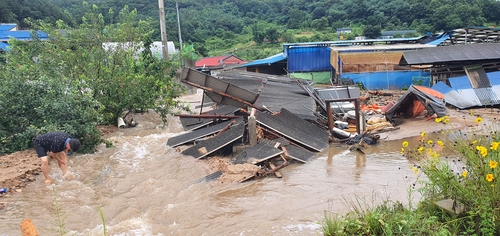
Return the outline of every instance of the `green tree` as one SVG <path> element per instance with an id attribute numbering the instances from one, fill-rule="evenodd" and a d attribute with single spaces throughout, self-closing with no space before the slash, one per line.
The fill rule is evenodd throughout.
<path id="1" fill-rule="evenodd" d="M 311 27 L 318 30 L 323 30 L 328 28 L 329 26 L 328 19 L 325 17 L 321 17 L 323 18 L 313 20 L 311 23 Z"/>
<path id="2" fill-rule="evenodd" d="M 381 30 L 379 26 L 377 25 L 368 25 L 367 27 L 366 25 L 363 31 L 364 36 L 368 38 L 372 39 L 379 38 L 377 37 L 381 36 Z"/>
<path id="3" fill-rule="evenodd" d="M 168 114 L 179 108 L 187 109 L 174 99 L 183 93 L 182 86 L 174 81 L 173 77 L 179 65 L 177 60 L 160 60 L 150 54 L 149 47 L 152 41 L 151 34 L 153 32 L 148 21 L 137 20 L 137 11 L 129 11 L 127 6 L 120 11 L 117 23 L 106 25 L 97 7 L 93 6 L 83 18 L 83 22 L 79 28 L 70 28 L 60 20 L 56 26 L 39 21 L 37 26 L 49 35 L 50 41 L 42 41 L 35 38 L 31 43 L 13 41 L 14 48 L 11 53 L 6 54 L 6 63 L 2 69 L 0 96 L 0 116 L 5 124 L 0 128 L 1 152 L 10 152 L 24 149 L 29 146 L 32 139 L 37 133 L 55 130 L 65 131 L 83 140 L 83 152 L 92 152 L 101 140 L 96 124 L 116 124 L 117 118 L 131 112 L 157 112 L 165 123 Z"/>

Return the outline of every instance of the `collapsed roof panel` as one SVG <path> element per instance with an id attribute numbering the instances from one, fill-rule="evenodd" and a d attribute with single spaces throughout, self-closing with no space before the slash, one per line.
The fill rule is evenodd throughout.
<path id="1" fill-rule="evenodd" d="M 204 73 L 195 70 L 184 66 L 181 78 L 182 82 L 204 89 L 206 94 L 215 102 L 220 104 L 231 105 L 237 107 L 243 107 L 246 105 L 255 103 L 259 95 L 259 94 L 241 88 Z"/>
<path id="2" fill-rule="evenodd" d="M 256 116 L 256 121 L 260 124 L 272 130 L 277 132 L 294 141 L 316 151 L 322 151 L 329 146 L 329 142 L 328 141 L 329 135 L 326 131 L 290 112 L 283 108 L 278 115 L 271 115 L 266 113 L 258 112 Z"/>
<path id="3" fill-rule="evenodd" d="M 214 121 L 214 119 L 208 118 L 193 118 L 181 117 L 180 120 L 185 130 L 193 130 L 212 124 Z M 203 113 L 205 115 L 233 115 L 239 108 L 233 106 L 225 105 L 224 105 L 217 108 Z"/>
<path id="4" fill-rule="evenodd" d="M 282 107 L 305 119 L 315 120 L 316 118 L 313 112 L 316 105 L 313 99 L 294 81 L 287 77 L 271 75 L 259 73 L 248 72 L 237 70 L 231 70 L 220 73 L 216 76 L 227 82 L 248 90 L 261 93 L 254 105 L 260 107 L 265 107 L 272 111 L 279 111 Z"/>
<path id="5" fill-rule="evenodd" d="M 233 120 L 228 120 L 215 125 L 209 126 L 205 128 L 192 131 L 173 137 L 169 138 L 167 142 L 167 146 L 174 147 L 190 142 L 194 141 L 201 138 L 214 134 L 222 130 L 230 125 Z M 243 120 L 239 119 L 237 119 L 241 122 Z"/>
<path id="6" fill-rule="evenodd" d="M 444 94 L 445 98 L 445 102 L 454 106 L 460 109 L 466 109 L 464 108 L 475 106 L 476 103 L 470 100 L 464 99 L 464 97 L 459 93 L 441 81 L 437 83 L 431 88 L 433 89 L 440 92 Z"/>
<path id="7" fill-rule="evenodd" d="M 482 86 L 482 88 L 473 88 L 470 79 L 466 76 L 454 77 L 448 79 L 450 86 L 447 85 L 443 82 L 436 83 L 432 88 L 444 94 L 446 103 L 450 104 L 460 109 L 464 109 L 472 107 L 487 106 L 500 104 L 500 72 L 490 72 L 481 77 L 481 83 L 476 84 Z M 489 84 L 492 86 L 487 86 Z"/>
<path id="8" fill-rule="evenodd" d="M 189 155 L 194 157 L 198 159 L 205 157 L 210 154 L 230 144 L 243 137 L 244 130 L 245 126 L 245 122 L 239 122 L 234 126 L 232 126 L 227 130 L 221 133 L 216 136 L 205 141 L 199 143 L 187 149 L 182 152 L 183 155 Z"/>
<path id="9" fill-rule="evenodd" d="M 245 164 L 243 163 L 257 164 L 267 160 L 283 153 L 283 151 L 273 146 L 266 142 L 261 142 L 253 146 L 249 147 L 242 150 L 242 152 L 234 157 L 232 163 L 235 164 Z"/>

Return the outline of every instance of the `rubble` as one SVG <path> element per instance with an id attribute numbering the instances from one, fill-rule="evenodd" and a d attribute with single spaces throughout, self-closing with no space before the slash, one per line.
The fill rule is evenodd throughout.
<path id="1" fill-rule="evenodd" d="M 254 74 L 231 72 L 228 77 L 234 76 L 238 79 L 225 78 L 221 79 L 185 67 L 180 81 L 204 90 L 204 96 L 202 100 L 201 108 L 206 99 L 217 104 L 213 110 L 198 114 L 184 114 L 178 115 L 187 132 L 171 138 L 167 141 L 167 146 L 177 148 L 183 154 L 199 159 L 217 160 L 221 167 L 201 181 L 208 181 L 221 178 L 229 173 L 234 166 L 245 165 L 247 171 L 237 178 L 239 182 L 271 174 L 281 177 L 280 169 L 286 167 L 290 162 L 299 163 L 306 163 L 328 147 L 331 142 L 345 143 L 351 151 L 356 150 L 362 152 L 365 145 L 377 145 L 381 137 L 377 133 L 398 129 L 394 127 L 391 119 L 399 117 L 406 112 L 405 108 L 412 104 L 412 108 L 421 103 L 419 114 L 426 109 L 429 115 L 436 113 L 441 116 L 446 111 L 437 99 L 428 94 L 428 88 L 412 86 L 398 101 L 398 94 L 381 91 L 366 91 L 363 96 L 358 88 L 340 86 L 318 89 L 302 81 L 292 83 L 262 74 Z M 382 104 L 376 102 L 381 100 L 376 97 L 384 97 Z"/>

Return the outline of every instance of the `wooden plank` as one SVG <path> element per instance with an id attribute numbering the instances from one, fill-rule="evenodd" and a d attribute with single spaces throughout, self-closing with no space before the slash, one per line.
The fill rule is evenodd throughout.
<path id="1" fill-rule="evenodd" d="M 275 171 L 274 173 L 276 176 L 276 177 L 280 178 L 284 177 L 282 175 L 279 171 Z M 269 166 L 273 169 L 276 169 L 276 166 L 271 162 L 269 162 Z"/>

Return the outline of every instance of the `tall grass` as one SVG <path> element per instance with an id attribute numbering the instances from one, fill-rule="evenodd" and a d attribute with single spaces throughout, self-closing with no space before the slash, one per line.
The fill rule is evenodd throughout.
<path id="1" fill-rule="evenodd" d="M 54 208 L 53 212 L 51 212 L 55 219 L 53 222 L 53 227 L 46 228 L 50 231 L 55 232 L 60 235 L 62 236 L 70 234 L 72 231 L 68 230 L 66 226 L 66 224 L 67 214 L 63 212 L 63 207 L 59 202 L 59 200 L 57 196 L 57 192 L 54 185 L 52 185 L 53 201 L 52 203 Z M 103 235 L 106 236 L 107 234 L 106 226 L 105 221 L 104 215 L 102 211 L 101 207 L 97 206 L 97 208 L 103 224 Z M 73 233 L 74 236 L 77 233 Z"/>

